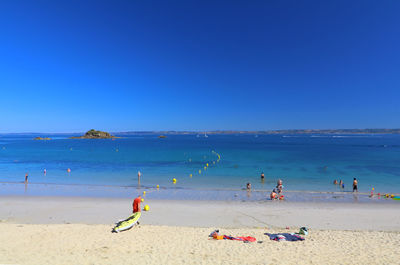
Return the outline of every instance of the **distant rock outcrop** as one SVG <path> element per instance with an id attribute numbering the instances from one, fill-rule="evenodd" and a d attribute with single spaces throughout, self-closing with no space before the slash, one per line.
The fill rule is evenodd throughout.
<path id="1" fill-rule="evenodd" d="M 34 140 L 51 140 L 51 138 L 47 137 L 35 137 Z"/>
<path id="2" fill-rule="evenodd" d="M 113 136 L 106 132 L 94 130 L 93 128 L 85 133 L 85 135 L 77 137 L 70 137 L 70 139 L 107 139 L 120 138 L 118 137 Z"/>

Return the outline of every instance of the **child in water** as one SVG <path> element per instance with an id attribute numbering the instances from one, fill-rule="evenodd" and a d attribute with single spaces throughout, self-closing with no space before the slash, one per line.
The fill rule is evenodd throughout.
<path id="1" fill-rule="evenodd" d="M 246 188 L 249 192 L 251 189 L 251 183 L 247 183 Z"/>
<path id="2" fill-rule="evenodd" d="M 275 189 L 274 188 L 270 195 L 270 199 L 272 200 L 276 200 L 278 197 Z"/>
<path id="3" fill-rule="evenodd" d="M 279 194 L 281 194 L 283 190 L 283 186 L 282 183 L 283 183 L 281 179 L 279 179 L 277 183 L 276 189 Z"/>

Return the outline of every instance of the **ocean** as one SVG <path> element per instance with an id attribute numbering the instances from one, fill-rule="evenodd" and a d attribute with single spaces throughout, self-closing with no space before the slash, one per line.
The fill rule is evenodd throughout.
<path id="1" fill-rule="evenodd" d="M 1 134 L 0 139 L 0 181 L 3 185 L 0 194 L 27 192 L 26 188 L 22 189 L 25 173 L 29 175 L 29 190 L 36 195 L 60 192 L 73 194 L 79 191 L 78 195 L 111 193 L 117 196 L 130 196 L 138 190 L 154 190 L 157 184 L 162 198 L 167 198 L 173 194 L 173 198 L 206 199 L 232 198 L 261 200 L 274 188 L 278 179 L 283 179 L 284 190 L 297 199 L 304 193 L 341 194 L 351 193 L 353 177 L 357 177 L 360 193 L 369 193 L 373 187 L 379 193 L 400 193 L 400 135 L 292 135 L 212 134 L 207 137 L 203 134 L 169 135 L 163 139 L 154 134 L 145 134 L 125 135 L 117 139 L 67 139 L 71 135 L 57 134 L 42 134 L 41 137 L 52 137 L 50 141 L 34 141 L 35 134 Z M 250 196 L 242 190 L 249 181 L 257 195 Z M 332 184 L 334 179 L 345 181 L 344 189 Z M 137 174 L 138 170 L 142 173 L 140 189 L 138 186 Z M 266 181 L 261 181 L 260 175 L 264 171 Z M 65 187 L 48 189 L 44 187 Z M 173 178 L 177 179 L 176 183 L 171 182 Z"/>

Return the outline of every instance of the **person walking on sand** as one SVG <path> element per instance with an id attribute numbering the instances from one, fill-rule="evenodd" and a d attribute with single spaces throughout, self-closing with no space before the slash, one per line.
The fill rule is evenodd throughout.
<path id="1" fill-rule="evenodd" d="M 354 191 L 358 192 L 358 182 L 356 178 L 354 178 L 353 183 L 353 193 Z"/>
<path id="2" fill-rule="evenodd" d="M 138 197 L 134 199 L 133 204 L 133 213 L 139 212 L 141 211 L 140 207 L 141 199 L 142 201 L 141 195 L 138 195 Z"/>

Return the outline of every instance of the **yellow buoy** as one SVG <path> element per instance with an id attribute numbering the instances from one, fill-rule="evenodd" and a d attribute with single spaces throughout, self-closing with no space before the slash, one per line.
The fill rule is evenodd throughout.
<path id="1" fill-rule="evenodd" d="M 156 188 L 159 189 L 159 185 L 157 185 Z"/>
<path id="2" fill-rule="evenodd" d="M 149 211 L 150 207 L 149 209 L 149 205 L 145 205 L 144 207 L 144 211 Z"/>
<path id="3" fill-rule="evenodd" d="M 172 181 L 174 184 L 177 182 L 176 178 L 173 178 Z"/>
<path id="4" fill-rule="evenodd" d="M 394 194 L 391 194 L 391 198 L 394 198 L 395 197 Z"/>
<path id="5" fill-rule="evenodd" d="M 208 167 L 204 167 L 204 170 L 208 169 L 206 168 Z"/>
<path id="6" fill-rule="evenodd" d="M 207 168 L 209 165 L 207 162 L 206 164 Z"/>
<path id="7" fill-rule="evenodd" d="M 141 202 L 144 202 L 144 198 L 143 199 L 142 197 Z"/>
<path id="8" fill-rule="evenodd" d="M 189 177 L 192 177 L 192 174 L 190 174 Z"/>
<path id="9" fill-rule="evenodd" d="M 146 191 L 143 191 L 143 197 L 146 193 Z"/>
<path id="10" fill-rule="evenodd" d="M 201 170 L 197 171 L 200 173 L 198 174 L 201 174 Z"/>

